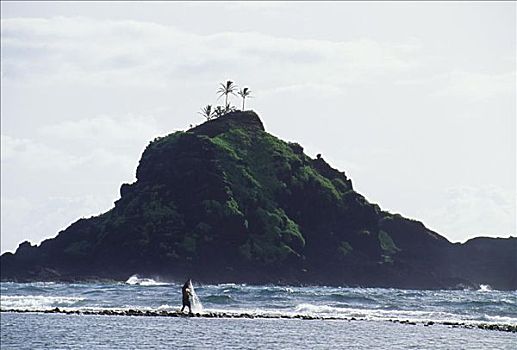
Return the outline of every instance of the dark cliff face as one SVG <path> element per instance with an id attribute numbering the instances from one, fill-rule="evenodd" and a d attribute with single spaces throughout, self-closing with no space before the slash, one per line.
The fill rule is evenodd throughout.
<path id="1" fill-rule="evenodd" d="M 38 248 L 22 243 L 15 254 L 3 254 L 1 260 L 2 280 L 75 279 L 101 278 L 124 279 L 135 273 L 182 279 L 187 275 L 205 282 L 237 281 L 252 283 L 290 283 L 377 286 L 411 288 L 446 288 L 487 283 L 496 288 L 517 289 L 517 280 L 510 275 L 517 270 L 514 263 L 516 239 L 503 240 L 496 244 L 486 239 L 455 246 L 438 234 L 427 229 L 422 223 L 384 212 L 355 191 L 350 180 L 344 173 L 333 168 L 320 157 L 313 159 L 304 154 L 300 145 L 283 141 L 265 132 L 263 124 L 253 111 L 231 113 L 184 132 L 177 132 L 151 142 L 144 152 L 137 170 L 137 181 L 132 184 L 123 184 L 120 189 L 121 197 L 110 211 L 97 217 L 77 221 L 53 239 L 44 241 Z"/>
<path id="2" fill-rule="evenodd" d="M 470 240 L 461 245 L 457 244 L 454 249 L 456 261 L 461 263 L 451 265 L 451 271 L 458 275 L 464 276 L 465 279 L 477 281 L 481 284 L 487 284 L 500 289 L 517 290 L 517 238 L 497 238 L 479 237 Z"/>

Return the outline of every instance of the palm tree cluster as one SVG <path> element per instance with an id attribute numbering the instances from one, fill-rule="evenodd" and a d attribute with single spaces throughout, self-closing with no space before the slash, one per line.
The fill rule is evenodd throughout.
<path id="1" fill-rule="evenodd" d="M 225 100 L 224 106 L 218 106 L 214 108 L 212 105 L 208 105 L 202 108 L 200 112 L 197 112 L 207 119 L 207 121 L 217 118 L 228 113 L 236 110 L 236 107 L 232 106 L 229 102 L 229 96 L 232 95 L 237 96 L 237 93 L 242 99 L 242 110 L 244 110 L 246 98 L 252 97 L 251 92 L 248 87 L 243 88 L 239 90 L 235 83 L 229 80 L 224 83 L 220 83 L 218 88 L 217 93 L 220 98 L 224 96 Z"/>

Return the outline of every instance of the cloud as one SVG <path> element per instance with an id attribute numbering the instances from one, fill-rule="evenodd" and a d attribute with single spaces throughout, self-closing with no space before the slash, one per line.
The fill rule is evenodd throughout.
<path id="1" fill-rule="evenodd" d="M 515 96 L 516 88 L 516 78 L 515 71 L 496 74 L 478 73 L 454 71 L 447 75 L 445 82 L 444 87 L 434 92 L 432 95 L 442 97 L 464 97 L 472 100 L 487 99 L 497 96 L 503 95 L 510 96 Z"/>
<path id="2" fill-rule="evenodd" d="M 80 162 L 79 158 L 72 156 L 61 150 L 53 148 L 41 143 L 29 139 L 12 137 L 8 135 L 1 135 L 1 160 L 3 169 L 16 163 L 18 165 L 22 164 L 27 170 L 34 171 L 38 171 L 50 169 L 54 169 L 57 171 L 61 171 Z"/>
<path id="3" fill-rule="evenodd" d="M 243 10 L 254 11 L 275 11 L 281 10 L 288 9 L 290 5 L 288 2 L 278 1 L 279 2 L 267 1 L 223 1 L 217 4 L 218 7 L 222 7 L 227 10 L 239 12 Z M 195 2 L 189 3 L 194 6 L 199 4 Z"/>
<path id="4" fill-rule="evenodd" d="M 55 139 L 66 142 L 70 141 L 87 143 L 89 146 L 93 145 L 109 147 L 112 146 L 126 146 L 128 141 L 137 140 L 148 140 L 153 138 L 160 132 L 155 118 L 151 116 L 146 117 L 129 115 L 115 118 L 114 116 L 102 115 L 87 119 L 62 121 L 55 124 L 43 126 L 40 130 L 41 135 L 46 138 Z"/>
<path id="5" fill-rule="evenodd" d="M 110 208 L 113 204 L 112 198 L 109 196 L 83 195 L 85 196 L 57 196 L 41 198 L 22 196 L 10 197 L 2 196 L 1 201 L 2 208 L 9 208 L 9 210 L 2 210 L 1 221 L 1 245 L 2 253 L 6 251 L 14 251 L 20 242 L 28 240 L 34 244 L 38 244 L 45 238 L 55 236 L 60 230 L 64 229 L 72 223 L 82 217 L 87 217 L 98 214 Z"/>
<path id="6" fill-rule="evenodd" d="M 2 173 L 7 180 L 12 179 L 12 174 L 16 173 L 33 177 L 42 171 L 54 178 L 60 178 L 65 180 L 68 175 L 71 179 L 81 178 L 81 174 L 87 173 L 98 176 L 91 180 L 92 185 L 97 178 L 109 179 L 114 182 L 129 181 L 129 175 L 133 173 L 143 148 L 154 138 L 162 133 L 157 122 L 152 116 L 130 116 L 116 117 L 103 115 L 72 121 L 63 121 L 44 126 L 38 130 L 34 138 L 24 138 L 2 135 L 1 140 L 1 151 Z M 111 169 L 108 175 L 103 174 L 107 169 Z"/>
<path id="7" fill-rule="evenodd" d="M 273 85 L 280 81 L 289 81 L 293 84 L 301 84 L 309 82 L 323 84 L 341 84 L 349 82 L 372 81 L 380 75 L 393 74 L 414 69 L 418 64 L 416 57 L 419 47 L 409 43 L 399 43 L 387 44 L 365 39 L 345 42 L 294 39 L 267 35 L 254 32 L 224 32 L 205 35 L 185 33 L 173 27 L 146 22 L 130 21 L 97 20 L 84 18 L 55 17 L 46 19 L 32 18 L 2 19 L 2 76 L 6 82 L 27 83 L 45 85 L 60 83 L 80 83 L 107 86 L 117 85 L 166 87 L 177 79 L 211 79 L 225 72 L 234 72 L 238 74 L 250 74 L 262 81 L 267 80 Z"/>
<path id="8" fill-rule="evenodd" d="M 336 97 L 346 95 L 346 89 L 342 87 L 334 85 L 326 84 L 316 84 L 306 83 L 304 84 L 297 84 L 280 86 L 269 89 L 263 90 L 261 92 L 261 96 L 275 95 L 282 94 L 313 94 L 317 96 L 324 97 Z"/>
<path id="9" fill-rule="evenodd" d="M 516 194 L 506 191 L 499 187 L 492 185 L 482 187 L 464 186 L 449 189 L 441 193 L 443 206 L 437 209 L 429 209 L 421 214 L 421 218 L 425 218 L 423 222 L 432 222 L 435 230 L 445 235 L 453 242 L 464 241 L 468 238 L 475 236 L 506 237 L 517 234 L 516 221 Z"/>
<path id="10" fill-rule="evenodd" d="M 455 71 L 427 76 L 418 78 L 402 79 L 396 80 L 395 84 L 399 86 L 412 86 L 426 89 L 431 97 L 445 98 L 449 97 L 456 98 L 462 98 L 471 101 L 485 101 L 491 98 L 499 96 L 504 96 L 512 98 L 516 92 L 516 75 L 515 70 L 501 73 L 478 73 L 463 71 Z"/>
<path id="11" fill-rule="evenodd" d="M 63 173 L 71 174 L 75 170 L 79 168 L 88 169 L 90 165 L 96 164 L 99 167 L 122 167 L 127 169 L 128 157 L 124 155 L 119 155 L 116 148 L 110 150 L 100 147 L 93 147 L 87 151 L 81 151 L 73 141 L 63 144 L 62 149 L 55 148 L 35 140 L 12 137 L 8 135 L 2 135 L 2 165 L 4 169 L 3 173 L 7 175 L 8 172 L 15 169 L 20 172 L 34 175 L 41 171 L 64 174 Z M 105 139 L 100 143 L 108 143 Z"/>
<path id="12" fill-rule="evenodd" d="M 38 130 L 32 138 L 15 137 L 3 134 L 1 139 L 2 185 L 2 210 L 1 214 L 2 234 L 2 251 L 15 249 L 22 238 L 36 243 L 47 237 L 52 236 L 78 218 L 99 213 L 108 209 L 118 197 L 118 190 L 121 183 L 134 181 L 136 167 L 143 148 L 155 137 L 161 134 L 154 116 L 116 116 L 102 115 L 95 117 L 64 121 L 45 126 Z"/>

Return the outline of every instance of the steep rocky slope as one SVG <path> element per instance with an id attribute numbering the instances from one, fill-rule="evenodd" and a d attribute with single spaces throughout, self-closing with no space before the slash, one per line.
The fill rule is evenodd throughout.
<path id="1" fill-rule="evenodd" d="M 320 157 L 313 159 L 305 155 L 300 145 L 283 141 L 266 132 L 259 117 L 252 111 L 237 111 L 205 123 L 186 132 L 177 132 L 151 142 L 142 155 L 135 183 L 121 185 L 121 197 L 110 211 L 97 217 L 79 220 L 53 238 L 45 241 L 38 248 L 24 242 L 14 255 L 6 252 L 1 258 L 1 280 L 64 280 L 105 278 L 124 279 L 135 273 L 173 279 L 188 276 L 206 282 L 226 281 L 256 283 L 330 284 L 411 288 L 460 288 L 488 283 L 496 288 L 517 289 L 517 239 L 493 239 L 479 238 L 462 245 L 451 243 L 419 222 L 385 212 L 356 192 L 346 174 L 333 168 Z"/>

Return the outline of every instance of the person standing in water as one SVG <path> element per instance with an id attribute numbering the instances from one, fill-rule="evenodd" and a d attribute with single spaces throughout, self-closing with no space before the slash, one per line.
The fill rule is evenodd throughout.
<path id="1" fill-rule="evenodd" d="M 182 288 L 182 303 L 183 305 L 181 310 L 182 314 L 186 306 L 188 306 L 189 310 L 189 314 L 192 314 L 192 311 L 190 299 L 192 292 L 190 288 L 191 283 L 190 279 L 185 282 L 185 283 Z"/>

